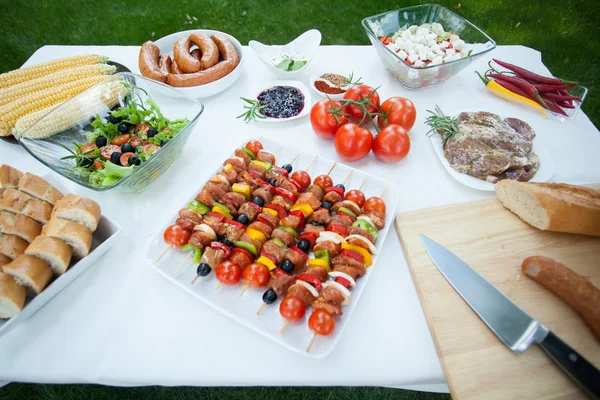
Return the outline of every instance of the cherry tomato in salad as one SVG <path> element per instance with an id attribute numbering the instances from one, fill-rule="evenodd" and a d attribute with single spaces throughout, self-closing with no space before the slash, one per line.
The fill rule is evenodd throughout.
<path id="1" fill-rule="evenodd" d="M 345 195 L 344 199 L 355 203 L 361 208 L 362 208 L 365 202 L 365 197 L 363 193 L 359 190 L 349 190 Z"/>
<path id="2" fill-rule="evenodd" d="M 191 232 L 182 228 L 181 226 L 175 224 L 168 227 L 165 231 L 163 237 L 165 242 L 177 248 L 179 248 L 187 243 L 190 238 Z"/>
<path id="3" fill-rule="evenodd" d="M 333 182 L 331 178 L 327 175 L 320 175 L 315 178 L 314 183 L 315 185 L 320 187 L 321 189 L 325 190 L 325 188 L 333 186 Z"/>
<path id="4" fill-rule="evenodd" d="M 375 89 L 367 85 L 362 84 L 351 87 L 344 95 L 344 99 L 358 101 L 366 99 L 370 94 L 369 102 L 373 105 L 367 105 L 366 108 L 369 113 L 373 114 L 379 112 L 380 103 L 380 99 L 379 95 Z M 363 110 L 358 105 L 348 105 L 344 110 L 348 112 L 354 121 L 359 122 L 363 118 L 364 114 Z"/>
<path id="5" fill-rule="evenodd" d="M 302 187 L 302 189 L 306 189 L 310 184 L 311 182 L 311 178 L 309 174 L 305 171 L 301 170 L 297 170 L 292 174 L 291 178 L 297 181 Z"/>
<path id="6" fill-rule="evenodd" d="M 380 109 L 381 113 L 387 114 L 387 118 L 379 116 L 377 120 L 379 128 L 382 129 L 388 125 L 395 124 L 402 126 L 408 132 L 414 125 L 416 118 L 416 109 L 412 101 L 406 98 L 398 97 L 392 97 L 382 102 Z"/>
<path id="7" fill-rule="evenodd" d="M 305 313 L 305 306 L 302 300 L 296 296 L 286 296 L 283 300 L 280 305 L 280 313 L 282 317 L 291 322 L 295 322 L 300 321 L 304 317 Z"/>
<path id="8" fill-rule="evenodd" d="M 160 148 L 160 146 L 152 144 L 147 144 L 143 146 L 142 151 L 144 153 L 155 152 L 159 150 Z"/>
<path id="9" fill-rule="evenodd" d="M 348 123 L 348 119 L 346 115 L 338 115 L 337 119 L 331 112 L 332 106 L 339 109 L 342 105 L 338 100 L 321 100 L 312 107 L 310 117 L 310 121 L 313 129 L 316 135 L 324 139 L 333 139 L 338 128 L 344 124 Z"/>
<path id="10" fill-rule="evenodd" d="M 376 157 L 383 162 L 392 163 L 398 162 L 406 156 L 410 150 L 410 138 L 406 130 L 402 126 L 393 124 L 394 125 L 389 125 L 380 132 L 375 139 L 373 145 L 373 152 Z"/>
<path id="11" fill-rule="evenodd" d="M 215 271 L 217 279 L 222 283 L 228 285 L 232 286 L 238 283 L 242 275 L 240 267 L 236 264 L 230 261 L 224 261 L 217 266 Z"/>
<path id="12" fill-rule="evenodd" d="M 364 210 L 366 213 L 375 211 L 381 213 L 385 214 L 386 210 L 386 206 L 384 202 L 381 198 L 377 197 L 372 197 L 368 199 L 367 199 L 364 205 Z"/>
<path id="13" fill-rule="evenodd" d="M 93 150 L 98 148 L 98 146 L 94 143 L 87 143 L 85 144 L 80 146 L 80 147 L 77 151 L 78 154 L 89 155 L 93 154 Z"/>
<path id="14" fill-rule="evenodd" d="M 309 327 L 313 332 L 318 334 L 322 336 L 326 336 L 330 334 L 334 331 L 335 327 L 335 320 L 334 316 L 322 309 L 316 309 L 309 318 L 308 323 Z"/>
<path id="15" fill-rule="evenodd" d="M 121 134 L 112 138 L 110 142 L 111 144 L 112 145 L 121 146 L 129 141 L 130 137 L 131 137 L 130 134 Z"/>
<path id="16" fill-rule="evenodd" d="M 267 267 L 263 265 L 256 263 L 252 263 L 247 266 L 243 271 L 242 275 L 245 281 L 253 287 L 258 288 L 266 286 L 270 279 L 270 275 Z"/>
<path id="17" fill-rule="evenodd" d="M 372 134 L 366 129 L 352 123 L 348 123 L 340 127 L 336 133 L 334 143 L 336 151 L 340 157 L 346 161 L 356 161 L 365 157 L 371 150 L 373 142 Z"/>
<path id="18" fill-rule="evenodd" d="M 248 142 L 245 147 L 249 150 L 253 152 L 255 156 L 257 156 L 259 151 L 263 149 L 263 145 L 258 141 L 256 140 L 252 140 Z"/>
<path id="19" fill-rule="evenodd" d="M 123 167 L 130 167 L 129 160 L 130 157 L 135 155 L 135 153 L 131 152 L 126 152 L 128 153 L 123 153 L 120 158 L 120 162 Z"/>
<path id="20" fill-rule="evenodd" d="M 101 148 L 101 156 L 105 159 L 109 161 L 113 152 L 119 152 L 119 154 L 121 150 L 119 146 L 113 145 L 108 145 Z"/>
<path id="21" fill-rule="evenodd" d="M 100 160 L 96 159 L 94 161 L 94 170 L 97 171 L 104 168 L 104 165 Z"/>
<path id="22" fill-rule="evenodd" d="M 139 136 L 132 136 L 129 141 L 129 142 L 134 148 L 138 146 L 142 145 L 143 141 Z"/>

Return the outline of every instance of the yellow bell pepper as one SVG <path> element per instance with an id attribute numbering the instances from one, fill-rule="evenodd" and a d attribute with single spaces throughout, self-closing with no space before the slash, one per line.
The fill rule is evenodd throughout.
<path id="1" fill-rule="evenodd" d="M 264 207 L 263 210 L 265 212 L 267 212 L 272 215 L 276 217 L 280 216 L 279 215 L 277 211 L 270 208 Z"/>
<path id="2" fill-rule="evenodd" d="M 254 160 L 250 162 L 253 164 L 259 166 L 266 170 L 267 170 L 267 164 L 264 162 L 258 160 Z"/>
<path id="3" fill-rule="evenodd" d="M 251 190 L 250 186 L 246 184 L 242 183 L 234 183 L 232 186 L 232 191 L 240 194 L 243 195 L 246 200 L 250 200 Z"/>
<path id="4" fill-rule="evenodd" d="M 298 210 L 302 211 L 302 214 L 303 212 L 305 218 L 309 218 L 312 215 L 313 211 L 312 207 L 307 203 L 298 203 L 300 204 L 295 204 L 291 209 L 291 211 Z"/>
<path id="5" fill-rule="evenodd" d="M 246 232 L 252 239 L 262 241 L 260 242 L 265 243 L 267 239 L 263 233 L 255 229 L 251 228 L 248 228 L 247 227 Z"/>
<path id="6" fill-rule="evenodd" d="M 329 264 L 326 260 L 320 259 L 309 259 L 307 262 L 308 265 L 313 266 L 321 266 L 326 268 L 327 272 L 331 272 L 331 268 Z"/>
<path id="7" fill-rule="evenodd" d="M 256 262 L 261 264 L 265 266 L 271 271 L 277 268 L 277 267 L 268 257 L 264 256 L 260 256 L 256 261 Z"/>
<path id="8" fill-rule="evenodd" d="M 234 169 L 232 165 L 230 164 L 226 164 L 223 168 L 224 171 L 230 171 Z"/>
<path id="9" fill-rule="evenodd" d="M 346 249 L 355 251 L 363 255 L 364 259 L 365 266 L 368 267 L 372 265 L 372 257 L 369 251 L 365 250 L 364 248 L 346 243 L 342 243 L 342 249 Z"/>
<path id="10" fill-rule="evenodd" d="M 221 208 L 217 206 L 213 206 L 212 210 L 210 211 L 215 212 L 216 212 L 222 215 L 227 219 L 233 219 L 233 217 L 231 215 Z"/>

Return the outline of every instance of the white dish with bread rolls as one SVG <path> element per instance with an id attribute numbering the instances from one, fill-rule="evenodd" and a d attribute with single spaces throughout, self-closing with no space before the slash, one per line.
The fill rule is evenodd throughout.
<path id="1" fill-rule="evenodd" d="M 160 55 L 169 55 L 173 60 L 175 43 L 183 39 L 189 38 L 191 34 L 198 33 L 209 37 L 214 34 L 221 35 L 230 41 L 236 49 L 239 56 L 239 64 L 233 70 L 223 77 L 212 82 L 197 86 L 183 87 L 173 87 L 182 93 L 193 98 L 203 98 L 211 96 L 221 92 L 230 87 L 240 76 L 244 59 L 240 42 L 232 36 L 226 33 L 214 30 L 200 29 L 194 29 L 175 33 L 162 37 L 154 42 L 160 51 Z"/>
<path id="2" fill-rule="evenodd" d="M 21 174 L 15 169 L 2 165 L 0 169 L 0 334 L 20 321 L 26 320 L 86 270 L 111 247 L 122 228 L 114 221 L 101 213 L 100 207 L 94 201 L 67 191 L 50 176 L 42 178 L 28 173 Z"/>

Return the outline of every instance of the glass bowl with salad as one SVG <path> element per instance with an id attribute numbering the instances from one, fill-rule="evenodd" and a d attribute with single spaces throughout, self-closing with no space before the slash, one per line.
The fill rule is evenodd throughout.
<path id="1" fill-rule="evenodd" d="M 116 190 L 128 192 L 137 192 L 144 189 L 170 166 L 180 154 L 203 111 L 203 105 L 168 86 L 141 76 L 129 73 L 120 73 L 112 76 L 58 106 L 22 132 L 17 133 L 20 144 L 35 158 L 59 174 L 76 183 L 96 191 Z"/>
<path id="2" fill-rule="evenodd" d="M 459 72 L 472 60 L 494 49 L 497 45 L 487 34 L 467 20 L 444 7 L 437 4 L 425 4 L 391 11 L 365 18 L 362 24 L 382 63 L 395 79 L 409 89 L 423 88 L 446 80 Z"/>

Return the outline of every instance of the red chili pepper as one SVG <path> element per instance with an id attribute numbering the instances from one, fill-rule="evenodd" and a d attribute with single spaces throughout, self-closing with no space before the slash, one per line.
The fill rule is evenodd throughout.
<path id="1" fill-rule="evenodd" d="M 334 224 L 330 224 L 328 228 L 326 229 L 329 231 L 340 234 L 341 236 L 346 237 L 348 234 L 348 228 L 342 225 Z"/>
<path id="2" fill-rule="evenodd" d="M 248 205 L 254 208 L 260 213 L 262 210 L 262 208 L 258 205 L 255 203 L 251 202 L 247 202 Z"/>
<path id="3" fill-rule="evenodd" d="M 559 85 L 537 84 L 532 85 L 537 89 L 539 93 L 553 92 L 557 92 L 557 91 L 570 89 L 576 86 L 576 84 Z"/>
<path id="4" fill-rule="evenodd" d="M 564 95 L 556 93 L 550 92 L 546 92 L 541 96 L 544 98 L 557 101 L 577 101 L 581 102 L 583 100 L 580 98 L 575 96 L 569 95 Z"/>
<path id="5" fill-rule="evenodd" d="M 302 191 L 303 189 L 299 182 L 298 183 L 295 179 L 291 178 L 293 179 L 289 179 L 290 183 L 291 183 L 296 187 L 298 191 Z"/>
<path id="6" fill-rule="evenodd" d="M 273 166 L 272 168 L 280 173 L 286 177 L 288 177 L 289 173 L 287 170 L 281 167 L 277 166 Z"/>
<path id="7" fill-rule="evenodd" d="M 528 96 L 533 97 L 540 101 L 545 108 L 549 108 L 540 96 L 535 86 L 523 79 L 519 77 L 500 74 L 486 74 L 486 77 L 490 78 L 499 79 L 503 80 L 516 86 L 523 90 Z"/>
<path id="8" fill-rule="evenodd" d="M 280 187 L 276 187 L 275 190 L 275 192 L 276 194 L 286 198 L 295 203 L 297 198 L 293 193 L 285 189 Z"/>
<path id="9" fill-rule="evenodd" d="M 565 101 L 556 101 L 556 103 L 559 107 L 563 108 L 574 109 L 575 107 L 574 105 L 569 102 Z"/>
<path id="10" fill-rule="evenodd" d="M 568 114 L 552 100 L 547 100 L 546 103 L 551 111 L 564 116 L 568 116 Z"/>
<path id="11" fill-rule="evenodd" d="M 495 82 L 499 85 L 514 93 L 522 96 L 527 98 L 531 98 L 531 97 L 527 95 L 527 93 L 518 87 L 502 79 L 496 79 Z"/>
<path id="12" fill-rule="evenodd" d="M 303 273 L 296 276 L 296 280 L 300 280 L 304 281 L 313 285 L 317 291 L 321 291 L 322 287 L 321 281 L 315 276 L 311 274 Z"/>
<path id="13" fill-rule="evenodd" d="M 216 250 L 220 250 L 224 251 L 225 254 L 224 259 L 228 259 L 231 253 L 231 251 L 229 247 L 224 244 L 220 242 L 218 242 L 214 241 L 210 243 L 210 247 Z"/>
<path id="14" fill-rule="evenodd" d="M 300 255 L 301 255 L 305 262 L 306 261 L 307 261 L 309 257 L 307 257 L 309 256 L 297 247 L 295 246 L 291 246 L 290 249 L 294 251 Z"/>
<path id="15" fill-rule="evenodd" d="M 235 247 L 231 249 L 231 252 L 235 254 L 236 253 L 240 253 L 246 256 L 250 261 L 254 260 L 254 258 L 251 253 L 244 249 L 236 247 Z"/>
<path id="16" fill-rule="evenodd" d="M 265 257 L 272 261 L 276 266 L 277 262 L 277 259 L 273 256 L 262 251 L 260 254 L 260 255 Z"/>
<path id="17" fill-rule="evenodd" d="M 224 222 L 225 218 L 222 214 L 216 212 L 212 212 L 212 211 L 208 213 L 207 216 L 214 217 L 219 219 L 218 223 Z"/>
<path id="18" fill-rule="evenodd" d="M 266 224 L 266 225 L 271 227 L 271 229 L 274 229 L 275 227 L 272 223 L 261 215 L 259 214 L 257 218 L 257 221 L 262 223 Z"/>
<path id="19" fill-rule="evenodd" d="M 269 203 L 271 204 L 268 204 L 264 207 L 272 209 L 278 212 L 279 216 L 280 219 L 285 218 L 287 215 L 287 211 L 281 206 L 277 204 Z"/>
<path id="20" fill-rule="evenodd" d="M 317 238 L 317 234 L 314 232 L 305 232 L 298 236 L 297 239 L 299 242 L 303 240 L 307 240 L 310 244 L 310 249 L 312 250 L 316 242 Z"/>
<path id="21" fill-rule="evenodd" d="M 349 249 L 343 249 L 341 253 L 342 256 L 346 256 L 351 258 L 355 260 L 360 262 L 364 262 L 364 256 L 356 251 Z"/>
<path id="22" fill-rule="evenodd" d="M 339 194 L 343 199 L 344 195 L 344 190 L 338 187 L 334 186 L 330 186 L 325 189 L 325 193 L 330 193 L 328 192 L 334 191 Z"/>
<path id="23" fill-rule="evenodd" d="M 338 277 L 334 280 L 337 282 L 341 284 L 345 287 L 347 288 L 350 287 L 350 282 L 346 279 L 342 277 Z"/>
<path id="24" fill-rule="evenodd" d="M 522 77 L 522 78 L 543 84 L 561 85 L 566 82 L 559 78 L 549 77 L 542 76 L 518 66 L 511 64 L 495 59 L 492 60 L 497 63 L 497 64 L 516 73 Z"/>
<path id="25" fill-rule="evenodd" d="M 226 223 L 237 227 L 241 229 L 245 230 L 245 226 L 242 224 L 236 221 L 230 219 L 226 219 L 223 223 Z"/>
<path id="26" fill-rule="evenodd" d="M 290 212 L 290 216 L 291 215 L 299 216 L 298 217 L 300 220 L 300 225 L 298 229 L 298 231 L 302 231 L 305 224 L 305 218 L 303 212 L 300 210 L 294 210 Z"/>

